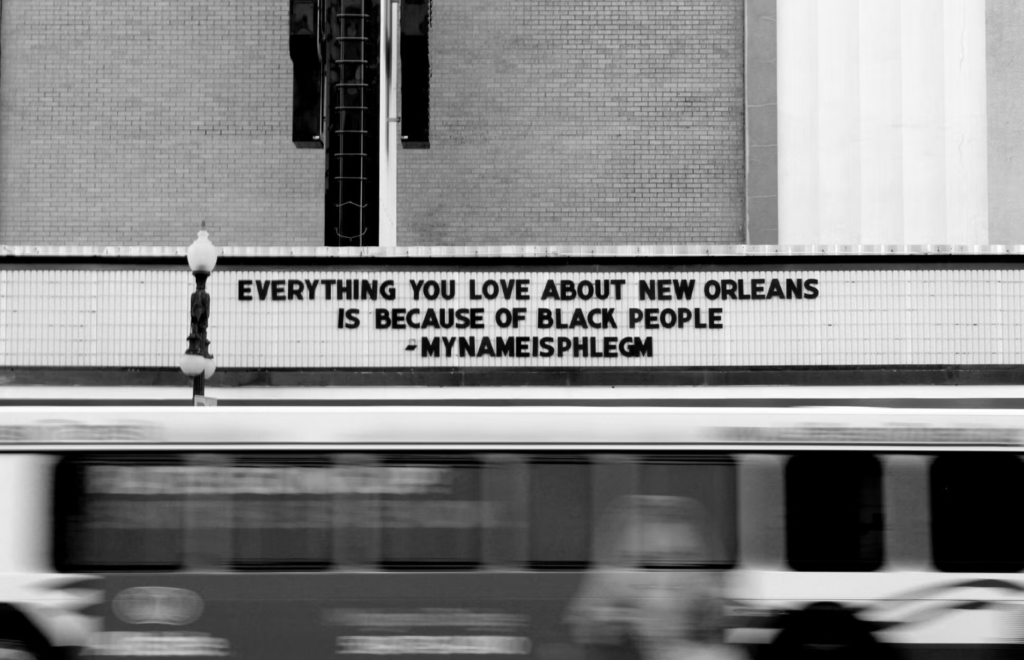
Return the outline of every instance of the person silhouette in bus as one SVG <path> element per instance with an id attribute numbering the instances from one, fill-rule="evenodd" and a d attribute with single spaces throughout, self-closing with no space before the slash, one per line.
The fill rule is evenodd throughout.
<path id="1" fill-rule="evenodd" d="M 587 657 L 620 660 L 735 660 L 743 657 L 739 650 L 724 644 L 724 575 L 709 564 L 716 555 L 706 528 L 702 507 L 692 500 L 676 497 L 652 496 L 629 496 L 617 502 L 606 516 L 599 530 L 593 567 L 585 576 L 567 614 L 567 623 L 575 640 L 587 647 Z"/>

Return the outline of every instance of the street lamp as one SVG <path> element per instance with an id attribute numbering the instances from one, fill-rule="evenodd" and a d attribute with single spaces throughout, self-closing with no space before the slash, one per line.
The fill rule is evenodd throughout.
<path id="1" fill-rule="evenodd" d="M 205 288 L 206 281 L 216 265 L 217 259 L 216 249 L 208 237 L 208 232 L 200 230 L 197 239 L 187 248 L 187 256 L 189 267 L 196 281 L 196 291 L 191 294 L 190 315 L 190 333 L 187 338 L 188 347 L 180 362 L 180 369 L 193 380 L 193 405 L 205 405 L 205 380 L 211 378 L 217 368 L 213 357 L 209 352 L 210 341 L 206 338 L 210 311 L 210 297 Z"/>

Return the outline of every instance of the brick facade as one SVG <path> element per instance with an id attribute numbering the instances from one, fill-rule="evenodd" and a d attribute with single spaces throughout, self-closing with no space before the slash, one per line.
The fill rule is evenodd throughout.
<path id="1" fill-rule="evenodd" d="M 398 168 L 398 245 L 489 244 L 632 244 L 735 243 L 744 241 L 744 0 L 674 0 L 652 3 L 579 2 L 574 0 L 432 0 L 430 149 L 400 149 Z"/>
<path id="2" fill-rule="evenodd" d="M 125 0 L 117 2 L 42 0 L 3 0 L 0 71 L 0 244 L 89 245 L 188 245 L 203 219 L 219 245 L 322 245 L 323 236 L 323 151 L 295 149 L 291 141 L 292 70 L 288 52 L 288 1 Z"/>
<path id="3" fill-rule="evenodd" d="M 744 0 L 672 0 L 656 3 L 581 3 L 568 0 L 433 0 L 430 149 L 398 149 L 398 245 L 743 243 L 744 239 Z M 292 64 L 288 55 L 288 2 L 280 1 L 129 0 L 112 6 L 97 1 L 3 0 L 0 28 L 0 244 L 75 245 L 187 245 L 203 219 L 218 245 L 323 245 L 324 151 L 296 149 L 291 142 Z"/>

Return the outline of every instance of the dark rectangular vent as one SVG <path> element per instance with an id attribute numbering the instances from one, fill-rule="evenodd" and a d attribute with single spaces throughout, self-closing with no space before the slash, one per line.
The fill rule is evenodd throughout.
<path id="1" fill-rule="evenodd" d="M 290 0 L 289 50 L 293 65 L 293 113 L 292 138 L 295 145 L 301 148 L 323 148 L 321 132 L 322 110 L 322 66 L 319 54 L 319 10 L 317 0 Z"/>
<path id="2" fill-rule="evenodd" d="M 404 148 L 429 148 L 430 63 L 429 58 L 429 32 L 431 20 L 431 7 L 430 0 L 405 0 L 402 7 L 401 20 L 401 88 L 402 104 L 401 138 Z"/>

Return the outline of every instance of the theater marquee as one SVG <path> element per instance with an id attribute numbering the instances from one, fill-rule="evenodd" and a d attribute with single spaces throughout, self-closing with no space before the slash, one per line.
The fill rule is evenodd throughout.
<path id="1" fill-rule="evenodd" d="M 394 259 L 373 267 L 277 267 L 219 266 L 208 282 L 212 303 L 210 338 L 219 369 L 378 369 L 555 368 L 560 369 L 900 365 L 1010 365 L 1023 363 L 1024 271 L 1008 267 L 949 268 L 865 267 L 693 268 L 672 264 L 645 268 L 641 259 L 622 264 L 576 266 L 570 261 L 553 268 L 537 258 L 518 269 L 507 260 L 498 268 L 443 260 L 409 267 Z M 186 269 L 176 265 L 141 268 L 0 269 L 3 363 L 9 366 L 175 367 L 186 345 L 188 297 L 194 286 Z"/>
<path id="2" fill-rule="evenodd" d="M 317 310 L 322 323 L 336 325 L 338 341 L 346 345 L 386 346 L 399 357 L 427 364 L 456 360 L 469 365 L 478 360 L 543 361 L 587 360 L 596 362 L 652 359 L 677 352 L 679 342 L 706 339 L 730 325 L 728 310 L 733 307 L 733 324 L 744 322 L 738 302 L 787 301 L 797 313 L 800 302 L 818 299 L 818 278 L 749 276 L 745 277 L 702 278 L 630 273 L 600 278 L 581 274 L 510 276 L 498 274 L 455 274 L 427 276 L 365 273 L 360 277 L 238 278 L 236 310 L 272 314 L 305 308 Z"/>

